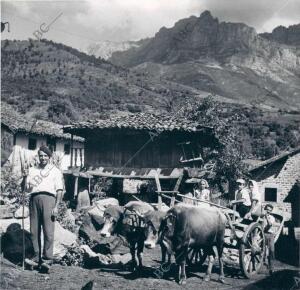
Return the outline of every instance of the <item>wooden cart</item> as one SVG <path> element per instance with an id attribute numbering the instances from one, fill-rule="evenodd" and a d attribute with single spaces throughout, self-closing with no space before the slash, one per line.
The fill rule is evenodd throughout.
<path id="1" fill-rule="evenodd" d="M 225 243 L 224 248 L 229 250 L 229 257 L 232 250 L 238 251 L 237 257 L 238 255 L 239 266 L 245 276 L 249 278 L 258 273 L 262 266 L 265 256 L 266 246 L 266 242 L 265 235 L 263 227 L 263 218 L 259 218 L 255 221 L 252 219 L 242 219 L 238 219 L 232 223 L 234 227 L 236 236 L 232 240 L 232 234 L 230 229 L 226 229 L 225 234 Z M 275 219 L 275 223 L 272 227 L 276 229 L 274 235 L 275 235 L 274 242 L 276 243 L 282 231 L 284 223 L 284 217 L 277 213 L 271 213 Z M 233 218 L 234 211 L 229 210 L 226 212 L 231 211 L 231 215 Z"/>
<path id="2" fill-rule="evenodd" d="M 266 244 L 262 217 L 255 221 L 243 218 L 233 222 L 235 233 L 234 237 L 231 229 L 226 227 L 225 234 L 224 255 L 230 257 L 223 260 L 231 260 L 231 264 L 239 263 L 238 264 L 245 277 L 249 278 L 258 273 L 262 266 L 265 256 Z M 188 255 L 188 264 L 193 265 L 197 264 L 200 265 L 205 262 L 207 255 L 202 249 L 190 248 Z M 272 213 L 276 220 L 275 229 L 275 235 L 274 242 L 276 243 L 279 237 L 283 227 L 284 219 L 282 215 L 276 213 Z M 236 212 L 229 209 L 225 210 L 232 219 L 235 220 Z"/>

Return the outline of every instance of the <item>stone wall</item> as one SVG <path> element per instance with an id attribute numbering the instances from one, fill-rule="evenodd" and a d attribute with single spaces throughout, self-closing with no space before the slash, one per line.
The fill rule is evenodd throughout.
<path id="1" fill-rule="evenodd" d="M 277 202 L 269 202 L 274 205 L 277 210 L 284 212 L 286 218 L 290 220 L 291 214 L 291 204 L 284 202 L 284 200 L 295 183 L 298 178 L 300 178 L 300 153 L 297 153 L 288 157 L 270 164 L 266 165 L 266 168 L 260 170 L 253 175 L 253 179 L 257 181 L 260 189 L 261 195 L 261 200 L 265 203 L 270 203 L 267 201 L 265 201 L 265 188 L 277 188 Z"/>

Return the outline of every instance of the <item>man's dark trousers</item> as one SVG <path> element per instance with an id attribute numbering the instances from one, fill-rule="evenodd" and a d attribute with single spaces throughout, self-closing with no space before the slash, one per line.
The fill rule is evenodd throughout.
<path id="1" fill-rule="evenodd" d="M 268 261 L 269 270 L 272 270 L 273 272 L 273 261 L 275 257 L 275 246 L 274 237 L 275 237 L 273 233 L 265 233 L 266 243 L 267 246 L 269 250 Z"/>
<path id="2" fill-rule="evenodd" d="M 48 260 L 53 261 L 54 230 L 55 221 L 52 216 L 52 211 L 55 206 L 55 197 L 49 193 L 43 192 L 37 194 L 33 194 L 30 200 L 30 228 L 35 255 L 40 259 L 42 258 Z M 44 242 L 44 246 L 42 256 L 41 253 L 41 228 L 43 228 Z"/>

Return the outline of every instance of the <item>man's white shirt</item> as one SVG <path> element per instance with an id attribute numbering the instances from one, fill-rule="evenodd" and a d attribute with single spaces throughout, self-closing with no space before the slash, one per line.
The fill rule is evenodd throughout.
<path id="1" fill-rule="evenodd" d="M 63 176 L 61 171 L 53 164 L 48 164 L 43 168 L 39 166 L 29 168 L 29 172 L 26 180 L 26 184 L 27 192 L 30 194 L 37 192 L 47 192 L 52 194 L 56 196 L 58 190 L 63 190 L 64 188 Z"/>

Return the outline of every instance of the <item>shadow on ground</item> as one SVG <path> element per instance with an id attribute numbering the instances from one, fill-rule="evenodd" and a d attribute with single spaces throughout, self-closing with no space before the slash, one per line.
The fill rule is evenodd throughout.
<path id="1" fill-rule="evenodd" d="M 263 279 L 249 285 L 242 289 L 245 290 L 256 290 L 260 289 L 277 290 L 289 290 L 300 289 L 300 272 L 296 270 L 279 270 L 281 271 L 277 271 L 271 276 L 269 276 Z"/>

